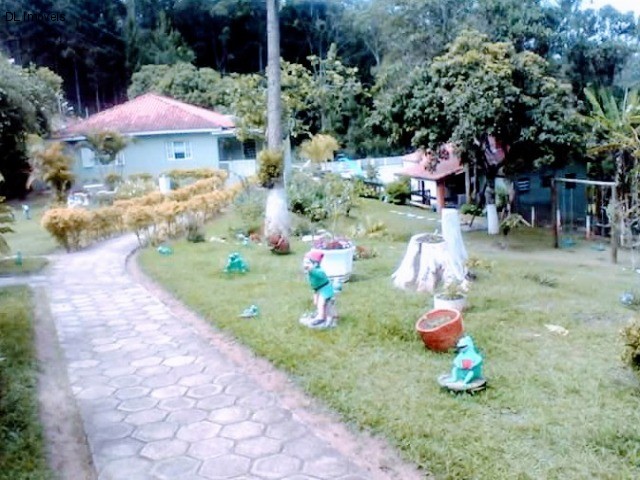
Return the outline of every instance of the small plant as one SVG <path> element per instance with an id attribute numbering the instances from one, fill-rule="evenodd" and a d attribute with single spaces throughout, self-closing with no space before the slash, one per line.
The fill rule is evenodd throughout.
<path id="1" fill-rule="evenodd" d="M 203 232 L 201 228 L 198 224 L 192 223 L 187 226 L 187 241 L 193 243 L 200 243 L 205 242 L 205 237 Z"/>
<path id="2" fill-rule="evenodd" d="M 389 202 L 398 205 L 404 205 L 409 200 L 411 196 L 410 183 L 409 177 L 397 180 L 390 183 L 386 186 L 386 194 Z"/>
<path id="3" fill-rule="evenodd" d="M 272 188 L 277 180 L 282 177 L 284 166 L 284 160 L 283 153 L 278 150 L 271 150 L 267 149 L 261 151 L 258 155 L 259 168 L 257 173 L 259 184 L 266 188 Z"/>
<path id="4" fill-rule="evenodd" d="M 117 186 L 123 183 L 123 179 L 121 175 L 112 172 L 112 173 L 107 174 L 105 177 L 105 183 L 109 189 L 110 190 L 115 190 Z"/>
<path id="5" fill-rule="evenodd" d="M 335 153 L 340 147 L 336 139 L 330 135 L 322 134 L 316 134 L 311 139 L 303 142 L 300 147 L 299 153 L 301 157 L 310 160 L 315 163 L 319 163 L 329 161 L 333 159 Z"/>
<path id="6" fill-rule="evenodd" d="M 353 228 L 352 235 L 354 237 L 380 238 L 385 236 L 388 232 L 387 225 L 383 221 L 379 220 L 372 220 L 370 216 L 365 216 L 365 224 L 360 224 Z"/>
<path id="7" fill-rule="evenodd" d="M 523 278 L 533 281 L 543 286 L 554 288 L 558 287 L 558 282 L 555 278 L 550 276 L 542 275 L 536 273 L 530 274 L 532 273 L 523 274 Z"/>
<path id="8" fill-rule="evenodd" d="M 503 220 L 500 225 L 500 229 L 504 236 L 507 236 L 511 230 L 513 230 L 523 225 L 530 227 L 532 226 L 520 215 L 516 213 L 512 213 Z"/>
<path id="9" fill-rule="evenodd" d="M 621 357 L 624 362 L 633 368 L 636 372 L 640 372 L 640 318 L 636 317 L 630 319 L 627 325 L 620 332 L 622 338 L 625 346 Z"/>
<path id="10" fill-rule="evenodd" d="M 460 213 L 462 214 L 476 216 L 482 216 L 483 214 L 483 209 L 477 205 L 470 203 L 464 203 L 460 208 Z"/>
<path id="11" fill-rule="evenodd" d="M 464 298 L 466 294 L 466 290 L 465 290 L 460 282 L 456 281 L 452 281 L 447 285 L 445 285 L 441 291 L 437 294 L 439 298 L 446 300 L 456 300 Z"/>
<path id="12" fill-rule="evenodd" d="M 354 260 L 362 260 L 374 258 L 378 256 L 378 252 L 374 248 L 362 246 L 356 246 L 356 251 L 354 255 Z"/>

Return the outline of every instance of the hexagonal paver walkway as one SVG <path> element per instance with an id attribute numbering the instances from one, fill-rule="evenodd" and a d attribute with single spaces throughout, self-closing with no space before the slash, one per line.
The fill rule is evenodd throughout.
<path id="1" fill-rule="evenodd" d="M 167 307 L 129 276 L 125 269 L 126 258 L 136 245 L 134 237 L 127 236 L 109 241 L 81 252 L 61 256 L 52 267 L 46 289 L 59 340 L 66 360 L 70 384 L 79 409 L 95 466 L 100 480 L 168 479 L 172 480 L 241 479 L 364 479 L 373 477 L 318 437 L 310 428 L 282 404 L 274 393 L 261 388 L 242 369 L 200 336 L 193 327 L 175 317 Z"/>

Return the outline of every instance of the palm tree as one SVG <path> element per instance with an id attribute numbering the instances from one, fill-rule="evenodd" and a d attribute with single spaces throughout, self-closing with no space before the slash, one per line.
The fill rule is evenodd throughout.
<path id="1" fill-rule="evenodd" d="M 611 222 L 612 228 L 611 237 L 615 237 L 615 228 L 620 220 L 622 210 L 620 201 L 628 193 L 632 194 L 632 211 L 640 208 L 638 193 L 638 161 L 640 157 L 640 97 L 637 90 L 626 90 L 621 101 L 617 100 L 611 90 L 603 89 L 597 91 L 585 88 L 584 92 L 591 108 L 591 113 L 584 118 L 593 130 L 593 138 L 590 143 L 589 153 L 596 155 L 604 153 L 612 154 L 614 161 L 614 194 L 612 198 L 613 205 Z M 612 257 L 615 262 L 617 253 L 617 239 L 612 240 Z M 626 163 L 633 162 L 632 166 Z"/>
<path id="2" fill-rule="evenodd" d="M 279 0 L 267 0 L 267 28 L 268 54 L 267 75 L 268 79 L 267 92 L 267 147 L 272 156 L 276 151 L 280 158 L 280 162 L 284 162 L 283 153 L 281 86 L 280 75 L 280 42 L 279 19 Z M 274 179 L 274 183 L 267 198 L 265 213 L 265 234 L 273 251 L 280 253 L 289 253 L 290 218 L 284 185 L 283 168 L 280 168 L 278 177 Z"/>

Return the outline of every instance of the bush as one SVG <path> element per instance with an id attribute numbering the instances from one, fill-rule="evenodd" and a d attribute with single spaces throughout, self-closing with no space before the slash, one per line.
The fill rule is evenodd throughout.
<path id="1" fill-rule="evenodd" d="M 410 186 L 410 178 L 404 178 L 392 182 L 387 185 L 386 190 L 387 197 L 389 202 L 398 205 L 404 205 L 409 200 L 411 195 Z"/>
<path id="2" fill-rule="evenodd" d="M 291 177 L 287 187 L 287 193 L 290 210 L 294 213 L 302 215 L 312 221 L 320 221 L 327 218 L 328 212 L 323 208 L 324 188 L 322 183 L 311 175 L 303 172 L 295 172 Z"/>
<path id="3" fill-rule="evenodd" d="M 622 359 L 626 364 L 630 366 L 638 373 L 640 373 L 640 318 L 636 317 L 631 319 L 627 325 L 621 330 L 621 335 L 625 346 L 622 355 Z"/>
<path id="4" fill-rule="evenodd" d="M 76 249 L 80 246 L 84 235 L 91 223 L 91 214 L 86 210 L 82 208 L 55 208 L 47 211 L 42 217 L 41 224 L 56 240 L 60 244 L 68 251 Z"/>
<path id="5" fill-rule="evenodd" d="M 460 213 L 475 216 L 482 216 L 483 214 L 483 209 L 477 205 L 470 203 L 464 203 L 460 208 Z"/>
<path id="6" fill-rule="evenodd" d="M 105 183 L 109 189 L 110 190 L 115 190 L 116 187 L 122 183 L 123 183 L 123 179 L 122 176 L 116 173 L 110 173 L 105 176 Z"/>

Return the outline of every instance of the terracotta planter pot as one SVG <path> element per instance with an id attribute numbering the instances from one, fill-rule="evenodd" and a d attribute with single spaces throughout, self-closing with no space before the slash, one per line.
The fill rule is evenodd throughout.
<path id="1" fill-rule="evenodd" d="M 462 319 L 462 315 L 459 311 L 450 309 L 435 309 L 428 312 L 418 319 L 416 323 L 416 329 L 426 347 L 432 350 L 442 352 L 446 351 L 455 346 L 457 341 L 464 331 Z"/>

